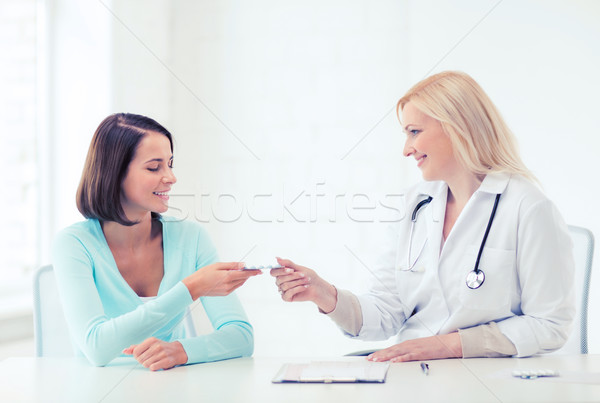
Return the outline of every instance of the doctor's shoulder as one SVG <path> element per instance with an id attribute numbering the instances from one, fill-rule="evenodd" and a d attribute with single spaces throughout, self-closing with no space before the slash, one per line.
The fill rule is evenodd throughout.
<path id="1" fill-rule="evenodd" d="M 519 175 L 513 174 L 510 178 L 507 188 L 504 192 L 506 195 L 505 199 L 509 199 L 512 201 L 509 204 L 513 206 L 517 206 L 521 215 L 530 212 L 534 209 L 541 208 L 557 209 L 554 204 L 548 197 L 539 183 L 534 182 L 529 179 Z"/>

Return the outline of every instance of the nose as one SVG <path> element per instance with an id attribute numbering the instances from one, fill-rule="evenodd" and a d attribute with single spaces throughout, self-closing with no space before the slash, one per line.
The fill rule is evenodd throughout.
<path id="1" fill-rule="evenodd" d="M 415 153 L 416 150 L 414 148 L 412 144 L 412 140 L 410 136 L 406 136 L 408 137 L 406 138 L 403 150 L 403 155 L 406 157 L 408 157 Z"/>
<path id="2" fill-rule="evenodd" d="M 164 183 L 173 184 L 177 182 L 177 180 L 171 168 L 169 168 L 166 175 L 163 177 L 163 181 Z"/>

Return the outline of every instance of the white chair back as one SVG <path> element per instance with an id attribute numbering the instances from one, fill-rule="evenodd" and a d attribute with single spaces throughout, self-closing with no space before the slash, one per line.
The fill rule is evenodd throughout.
<path id="1" fill-rule="evenodd" d="M 34 273 L 33 285 L 34 309 L 34 329 L 35 351 L 37 357 L 58 357 L 73 356 L 75 352 L 73 344 L 71 340 L 62 305 L 58 292 L 55 276 L 52 265 L 48 265 L 40 268 Z M 190 309 L 188 306 L 184 318 L 184 324 L 188 337 L 196 337 L 196 329 L 194 325 L 193 315 L 190 313 Z"/>
<path id="2" fill-rule="evenodd" d="M 62 305 L 58 293 L 54 272 L 51 264 L 38 269 L 34 275 L 33 293 L 34 299 L 34 330 L 35 348 L 36 356 L 41 357 L 57 357 L 72 356 L 74 352 L 63 311 Z"/>
<path id="3" fill-rule="evenodd" d="M 588 308 L 589 292 L 592 268 L 592 264 L 594 249 L 594 237 L 591 231 L 585 228 L 576 226 L 569 226 L 569 230 L 573 243 L 573 251 L 575 263 L 575 278 L 576 314 L 572 329 L 572 332 L 564 346 L 555 352 L 555 354 L 588 354 Z"/>

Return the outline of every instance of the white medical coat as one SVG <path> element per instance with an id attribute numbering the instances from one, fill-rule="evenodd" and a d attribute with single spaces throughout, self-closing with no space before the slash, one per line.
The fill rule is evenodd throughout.
<path id="1" fill-rule="evenodd" d="M 567 339 L 575 312 L 573 283 L 574 267 L 572 244 L 566 224 L 552 202 L 533 184 L 520 176 L 496 173 L 488 174 L 462 211 L 442 248 L 442 235 L 448 187 L 444 182 L 424 182 L 409 189 L 404 196 L 404 217 L 390 227 L 389 244 L 384 246 L 380 261 L 374 271 L 375 278 L 369 293 L 358 297 L 362 309 L 363 325 L 357 339 L 382 340 L 397 334 L 398 342 L 415 338 L 447 333 L 494 321 L 515 346 L 520 357 L 559 349 Z M 490 232 L 482 254 L 479 268 L 485 272 L 485 281 L 479 289 L 469 289 L 465 283 L 467 274 L 473 269 L 497 193 L 502 193 Z M 419 211 L 413 237 L 411 259 L 415 260 L 421 247 L 425 246 L 412 271 L 400 270 L 406 267 L 413 208 L 428 195 L 434 199 Z"/>

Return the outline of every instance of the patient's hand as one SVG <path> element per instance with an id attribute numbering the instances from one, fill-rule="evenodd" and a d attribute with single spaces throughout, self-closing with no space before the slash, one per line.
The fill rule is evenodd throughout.
<path id="1" fill-rule="evenodd" d="M 145 340 L 138 345 L 133 345 L 123 350 L 123 354 L 131 355 L 141 364 L 145 367 L 153 371 L 164 369 L 169 369 L 175 366 L 186 364 L 188 360 L 188 356 L 183 347 L 178 341 L 172 342 L 166 342 L 152 337 Z"/>
<path id="2" fill-rule="evenodd" d="M 262 274 L 260 270 L 242 270 L 244 263 L 238 262 L 218 262 L 203 267 L 182 280 L 188 289 L 193 300 L 195 300 L 202 296 L 223 296 L 228 295 L 247 281 L 250 277 Z"/>

